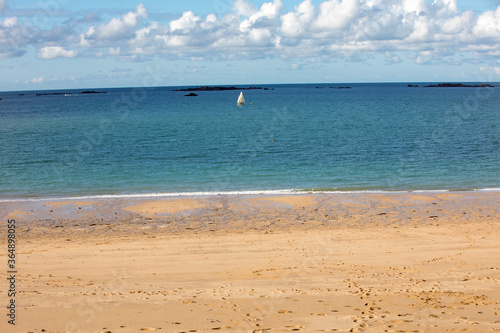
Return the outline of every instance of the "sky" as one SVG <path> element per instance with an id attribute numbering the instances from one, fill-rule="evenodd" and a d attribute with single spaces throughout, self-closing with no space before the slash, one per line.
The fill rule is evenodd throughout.
<path id="1" fill-rule="evenodd" d="M 394 82 L 500 82 L 500 0 L 204 0 L 163 1 L 159 0 L 84 1 L 66 0 L 0 0 L 0 91 L 52 89 L 233 84 Z"/>

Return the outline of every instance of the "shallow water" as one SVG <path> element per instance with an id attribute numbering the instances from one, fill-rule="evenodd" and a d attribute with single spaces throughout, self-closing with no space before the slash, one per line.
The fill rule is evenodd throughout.
<path id="1" fill-rule="evenodd" d="M 156 88 L 102 89 L 106 94 L 77 94 L 83 90 L 65 90 L 69 95 L 34 95 L 41 92 L 0 93 L 0 198 L 142 194 L 200 192 L 302 190 L 333 191 L 384 191 L 480 189 L 500 188 L 500 88 L 409 88 L 406 84 L 346 84 L 270 85 L 268 90 L 244 90 L 246 105 L 236 106 L 239 91 L 218 91 L 196 92 L 199 97 L 185 97 L 186 92 L 173 91 L 172 87 Z M 352 89 L 330 89 L 348 85 Z"/>

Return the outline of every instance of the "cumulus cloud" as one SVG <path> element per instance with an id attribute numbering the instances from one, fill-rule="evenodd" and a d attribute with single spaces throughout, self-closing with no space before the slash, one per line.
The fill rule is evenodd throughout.
<path id="1" fill-rule="evenodd" d="M 25 54 L 27 52 L 23 49 L 29 45 L 36 42 L 39 38 L 37 34 L 36 28 L 33 27 L 26 24 L 19 24 L 17 17 L 7 17 L 3 20 L 0 20 L 0 58 L 4 59 L 5 58 L 19 57 Z"/>
<path id="2" fill-rule="evenodd" d="M 271 41 L 272 34 L 268 29 L 264 28 L 254 28 L 249 31 L 248 37 L 250 42 L 255 45 L 260 45 L 262 46 L 267 45 L 271 46 L 272 39 Z"/>
<path id="3" fill-rule="evenodd" d="M 403 3 L 403 8 L 406 13 L 415 13 L 418 15 L 423 14 L 427 14 L 429 11 L 429 3 L 425 0 L 404 0 Z"/>
<path id="4" fill-rule="evenodd" d="M 495 62 L 500 55 L 500 8 L 477 14 L 472 11 L 459 11 L 456 0 L 333 0 L 298 0 L 295 6 L 286 10 L 282 0 L 267 0 L 258 8 L 246 0 L 235 0 L 229 12 L 201 16 L 194 11 L 187 11 L 170 20 L 151 20 L 144 5 L 140 4 L 134 10 L 104 21 L 98 14 L 70 20 L 46 30 L 25 23 L 21 26 L 15 17 L 0 20 L 0 57 L 4 58 L 22 55 L 29 44 L 39 48 L 38 57 L 42 59 L 83 56 L 92 57 L 115 57 L 121 60 L 139 60 L 154 56 L 196 58 L 213 58 L 232 59 L 269 57 L 292 58 L 342 58 L 355 61 L 377 54 L 387 63 L 400 63 L 404 59 L 411 59 L 418 64 L 432 63 L 462 53 L 480 59 L 493 58 L 491 66 L 499 66 Z"/>
<path id="5" fill-rule="evenodd" d="M 35 78 L 33 78 L 33 79 L 29 81 L 32 83 L 37 83 L 39 84 L 44 82 L 45 81 L 43 77 L 39 77 Z"/>
<path id="6" fill-rule="evenodd" d="M 4 19 L 5 20 L 1 23 L 2 25 L 2 27 L 8 28 L 16 26 L 18 23 L 17 17 L 8 17 Z"/>
<path id="7" fill-rule="evenodd" d="M 214 55 L 224 58 L 275 56 L 280 57 L 341 57 L 359 60 L 362 53 L 381 53 L 387 63 L 400 63 L 401 59 L 396 52 L 414 52 L 416 63 L 425 63 L 428 56 L 424 57 L 418 52 L 427 51 L 440 56 L 463 52 L 473 52 L 492 55 L 500 43 L 500 7 L 496 11 L 485 12 L 478 16 L 473 11 L 458 11 L 456 0 L 435 0 L 432 4 L 426 0 L 326 0 L 315 6 L 311 0 L 303 0 L 290 11 L 284 12 L 283 2 L 279 0 L 264 2 L 258 10 L 246 0 L 236 0 L 233 6 L 233 13 L 220 17 L 213 14 L 202 17 L 189 10 L 168 24 L 169 29 L 156 26 L 145 33 L 139 28 L 130 45 L 140 45 L 143 53 L 187 56 L 207 56 Z"/>
<path id="8" fill-rule="evenodd" d="M 474 32 L 477 37 L 484 38 L 496 38 L 500 37 L 500 5 L 496 11 L 487 11 L 480 15 L 474 28 Z"/>
<path id="9" fill-rule="evenodd" d="M 281 25 L 280 29 L 282 33 L 286 36 L 293 37 L 298 37 L 304 34 L 308 28 L 313 19 L 315 14 L 315 10 L 313 5 L 310 0 L 305 0 L 299 5 L 295 7 L 295 11 L 284 14 L 281 18 Z"/>
<path id="10" fill-rule="evenodd" d="M 76 56 L 77 52 L 73 50 L 69 50 L 64 48 L 65 47 L 57 46 L 45 46 L 39 50 L 37 57 L 41 59 L 67 58 L 72 58 Z"/>
<path id="11" fill-rule="evenodd" d="M 122 38 L 126 36 L 130 35 L 131 31 L 136 27 L 138 23 L 140 18 L 147 18 L 147 12 L 143 4 L 137 5 L 136 12 L 129 12 L 125 14 L 120 18 L 112 18 L 109 22 L 100 24 L 96 26 L 92 25 L 88 30 L 85 36 L 88 40 L 94 38 L 100 40 L 113 40 Z"/>
<path id="12" fill-rule="evenodd" d="M 443 34 L 447 34 L 454 35 L 459 34 L 463 32 L 470 33 L 470 29 L 474 24 L 475 18 L 476 20 L 475 14 L 471 11 L 467 11 L 457 15 L 451 17 L 443 22 L 441 29 Z"/>
<path id="13" fill-rule="evenodd" d="M 344 29 L 358 17 L 360 9 L 360 5 L 358 0 L 328 0 L 330 1 L 325 1 L 320 4 L 318 14 L 312 23 L 314 30 L 329 33 L 335 33 L 339 30 Z"/>
<path id="14" fill-rule="evenodd" d="M 233 11 L 234 11 L 236 15 L 249 17 L 255 13 L 257 12 L 257 8 L 252 4 L 245 0 L 235 0 L 233 7 Z"/>
<path id="15" fill-rule="evenodd" d="M 249 31 L 252 26 L 259 22 L 267 20 L 270 25 L 272 20 L 278 18 L 283 8 L 283 4 L 281 0 L 274 0 L 274 2 L 269 2 L 265 3 L 261 6 L 260 10 L 251 15 L 248 19 L 244 19 L 240 24 L 240 31 L 244 32 Z"/>
<path id="16" fill-rule="evenodd" d="M 201 20 L 200 16 L 196 16 L 192 11 L 187 11 L 182 14 L 182 17 L 176 20 L 171 21 L 169 25 L 170 25 L 170 31 L 173 32 L 179 31 L 183 33 L 187 33 L 191 30 L 196 27 L 197 23 Z M 211 16 L 212 21 L 213 20 L 213 16 Z"/>
<path id="17" fill-rule="evenodd" d="M 394 53 L 389 52 L 385 52 L 385 62 L 388 64 L 398 64 L 402 62 L 401 58 L 397 55 L 392 54 Z"/>

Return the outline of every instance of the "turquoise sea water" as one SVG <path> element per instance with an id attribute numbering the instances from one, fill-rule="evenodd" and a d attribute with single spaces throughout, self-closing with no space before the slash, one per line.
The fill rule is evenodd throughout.
<path id="1" fill-rule="evenodd" d="M 402 84 L 349 84 L 265 85 L 269 90 L 244 90 L 247 105 L 239 107 L 235 103 L 240 91 L 216 91 L 196 92 L 199 97 L 185 97 L 186 92 L 171 91 L 176 87 L 149 88 L 101 89 L 107 94 L 77 94 L 83 90 L 20 92 L 0 92 L 0 199 L 21 198 L 199 192 L 303 190 L 344 191 L 469 190 L 500 188 L 500 88 L 422 88 L 410 88 Z M 331 89 L 331 87 L 348 86 L 352 89 Z M 71 92 L 68 96 L 50 93 Z"/>

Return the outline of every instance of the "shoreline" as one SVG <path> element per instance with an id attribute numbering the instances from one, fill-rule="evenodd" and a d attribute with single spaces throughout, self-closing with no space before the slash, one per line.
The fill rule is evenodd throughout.
<path id="1" fill-rule="evenodd" d="M 200 197 L 219 196 L 224 195 L 228 196 L 239 195 L 295 195 L 318 194 L 402 194 L 421 193 L 425 194 L 440 193 L 472 193 L 495 192 L 500 192 L 500 188 L 493 187 L 491 188 L 463 189 L 427 189 L 405 190 L 319 190 L 313 189 L 309 190 L 291 189 L 269 190 L 248 190 L 214 191 L 173 192 L 130 193 L 114 194 L 100 194 L 76 195 L 65 196 L 61 195 L 47 196 L 13 197 L 0 198 L 0 203 L 19 202 L 24 201 L 29 202 L 59 200 L 77 200 L 100 199 L 130 199 L 153 198 Z"/>
<path id="2" fill-rule="evenodd" d="M 0 203 L 0 219 L 15 219 L 23 222 L 18 230 L 29 238 L 42 237 L 57 238 L 66 235 L 92 235 L 97 237 L 128 233 L 135 228 L 148 229 L 155 233 L 180 235 L 180 234 L 221 232 L 225 233 L 255 231 L 272 232 L 309 229 L 328 230 L 340 227 L 375 226 L 382 227 L 407 224 L 428 225 L 438 223 L 455 224 L 484 220 L 489 221 L 500 220 L 500 191 L 458 191 L 454 192 L 389 192 L 351 193 L 298 193 L 292 194 L 268 193 L 204 195 L 195 196 L 111 197 L 46 198 L 39 200 L 19 200 Z M 490 214 L 485 214 L 482 207 L 488 207 Z"/>
<path id="3" fill-rule="evenodd" d="M 500 331 L 500 266 L 498 262 L 500 230 L 500 192 L 458 192 L 439 193 L 376 193 L 272 195 L 226 195 L 199 197 L 131 198 L 76 200 L 19 201 L 0 204 L 0 217 L 16 219 L 19 292 L 16 297 L 18 319 L 14 330 L 2 320 L 0 326 L 2 332 L 101 332 L 119 333 L 148 331 L 169 332 L 303 332 L 326 331 L 348 332 L 383 331 L 413 332 L 474 331 L 491 332 Z M 2 237 L 1 246 L 6 249 L 6 237 Z M 9 277 L 1 270 L 0 278 Z M 0 256 L 6 260 L 6 250 Z"/>

